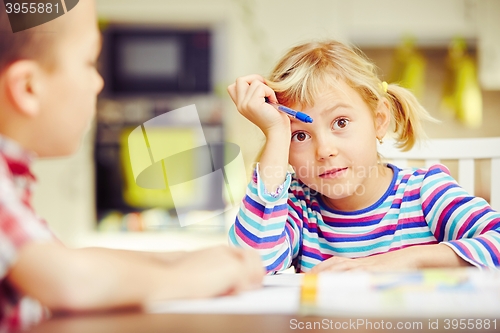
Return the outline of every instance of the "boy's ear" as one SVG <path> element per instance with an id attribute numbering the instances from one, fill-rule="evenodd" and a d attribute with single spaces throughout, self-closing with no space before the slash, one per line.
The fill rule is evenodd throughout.
<path id="1" fill-rule="evenodd" d="M 35 61 L 27 60 L 19 60 L 8 66 L 4 73 L 6 94 L 8 100 L 15 110 L 29 117 L 33 117 L 37 115 L 39 111 L 40 102 L 39 97 L 40 89 L 41 70 L 39 66 Z"/>
<path id="2" fill-rule="evenodd" d="M 383 138 L 386 134 L 390 124 L 391 120 L 390 106 L 388 100 L 384 98 L 384 99 L 380 101 L 376 111 L 375 120 L 375 124 L 376 134 L 378 138 Z"/>

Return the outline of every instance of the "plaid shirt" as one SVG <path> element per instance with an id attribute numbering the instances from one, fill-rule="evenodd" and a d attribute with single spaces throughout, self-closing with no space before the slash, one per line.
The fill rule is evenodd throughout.
<path id="1" fill-rule="evenodd" d="M 30 165 L 34 156 L 23 149 L 15 142 L 0 136 L 0 312 L 0 332 L 4 332 L 26 328 L 40 321 L 48 316 L 48 311 L 35 300 L 20 294 L 5 280 L 9 270 L 16 261 L 19 251 L 26 243 L 36 241 L 48 241 L 56 240 L 44 221 L 37 217 L 30 203 L 32 187 L 36 179 L 30 171 Z"/>

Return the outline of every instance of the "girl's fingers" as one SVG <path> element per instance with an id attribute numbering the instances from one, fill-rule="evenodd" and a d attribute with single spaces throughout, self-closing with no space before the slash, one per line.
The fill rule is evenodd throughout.
<path id="1" fill-rule="evenodd" d="M 263 77 L 259 75 L 253 74 L 236 79 L 235 83 L 231 84 L 227 89 L 240 114 L 242 115 L 261 129 L 266 136 L 271 128 L 278 128 L 288 130 L 290 129 L 290 120 L 285 113 L 277 112 L 274 107 L 264 102 L 267 96 L 271 101 L 276 101 L 276 97 L 275 93 L 270 87 L 266 85 Z"/>
<path id="2" fill-rule="evenodd" d="M 263 98 L 267 97 L 272 101 L 276 101 L 276 98 L 275 93 L 270 87 L 263 83 L 259 81 L 255 80 L 250 85 L 249 89 L 247 93 L 248 98 L 252 100 L 260 101 L 264 102 Z"/>
<path id="3" fill-rule="evenodd" d="M 261 75 L 257 74 L 253 74 L 241 77 L 239 77 L 236 81 L 245 82 L 248 84 L 249 84 L 254 81 L 259 81 L 263 83 L 265 82 L 265 80 Z"/>
<path id="4" fill-rule="evenodd" d="M 237 103 L 236 88 L 236 84 L 234 83 L 227 87 L 227 90 L 231 98 L 235 104 Z"/>
<path id="5" fill-rule="evenodd" d="M 352 266 L 353 259 L 338 257 L 333 257 L 324 261 L 312 268 L 311 272 L 314 273 L 318 273 L 322 271 L 340 271 L 350 269 L 348 268 Z"/>
<path id="6" fill-rule="evenodd" d="M 274 91 L 266 85 L 265 85 L 263 76 L 255 74 L 246 76 L 237 78 L 235 82 L 228 87 L 228 91 L 231 97 L 237 106 L 240 107 L 248 100 L 248 96 L 253 94 L 248 92 L 251 86 L 256 86 L 265 87 L 265 95 L 261 97 L 272 96 L 272 100 L 275 100 Z M 251 91 L 254 92 L 253 88 Z"/>
<path id="7" fill-rule="evenodd" d="M 241 105 L 243 109 L 260 109 L 265 102 L 264 98 L 266 97 L 266 93 L 275 93 L 271 89 L 259 81 L 254 81 L 250 83 L 250 84 L 242 101 L 241 100 Z"/>
<path id="8" fill-rule="evenodd" d="M 237 78 L 235 84 L 235 94 L 237 102 L 236 104 L 238 105 L 246 95 L 248 88 L 252 82 L 256 81 L 259 82 L 264 83 L 264 79 L 262 76 L 255 74 Z"/>

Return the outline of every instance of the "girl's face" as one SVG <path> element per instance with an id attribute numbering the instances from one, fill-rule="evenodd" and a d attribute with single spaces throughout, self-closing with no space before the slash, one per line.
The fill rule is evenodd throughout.
<path id="1" fill-rule="evenodd" d="M 291 123 L 292 134 L 289 159 L 299 179 L 312 189 L 323 194 L 327 202 L 336 208 L 341 207 L 345 210 L 353 210 L 362 208 L 379 195 L 380 187 L 384 187 L 382 193 L 387 189 L 387 181 L 386 168 L 382 168 L 378 165 L 377 144 L 377 137 L 381 138 L 385 135 L 389 122 L 389 111 L 387 102 L 381 102 L 374 113 L 356 91 L 343 82 L 339 82 L 336 89 L 328 89 L 317 97 L 314 106 L 300 110 L 313 118 L 313 123 L 306 124 L 294 119 Z"/>

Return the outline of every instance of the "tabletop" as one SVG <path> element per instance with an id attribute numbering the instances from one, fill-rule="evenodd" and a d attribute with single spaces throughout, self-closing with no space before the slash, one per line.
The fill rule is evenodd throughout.
<path id="1" fill-rule="evenodd" d="M 461 332 L 499 332 L 500 319 L 493 326 L 493 321 L 489 320 L 489 325 L 485 325 L 487 320 L 483 319 L 473 319 L 474 329 L 460 329 L 460 321 L 466 320 L 461 323 L 467 325 L 467 319 L 433 318 L 390 319 L 376 318 L 343 318 L 293 315 L 272 315 L 256 314 L 252 315 L 234 314 L 154 314 L 128 311 L 122 312 L 55 317 L 48 321 L 41 324 L 29 332 L 36 333 L 105 333 L 113 332 L 126 333 L 138 332 L 143 333 L 158 332 L 195 333 L 203 332 L 210 333 L 261 333 L 302 332 L 326 332 L 333 331 L 362 333 L 387 331 L 400 332 L 452 332 L 457 330 Z M 478 325 L 481 320 L 481 329 Z"/>

